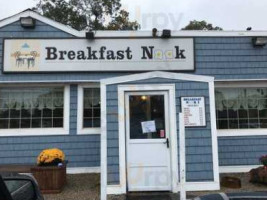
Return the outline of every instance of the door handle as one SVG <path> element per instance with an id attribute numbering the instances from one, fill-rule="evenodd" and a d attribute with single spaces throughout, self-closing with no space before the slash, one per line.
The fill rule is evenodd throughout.
<path id="1" fill-rule="evenodd" d="M 166 142 L 163 143 L 167 145 L 167 148 L 169 148 L 169 140 L 170 139 L 166 138 Z"/>

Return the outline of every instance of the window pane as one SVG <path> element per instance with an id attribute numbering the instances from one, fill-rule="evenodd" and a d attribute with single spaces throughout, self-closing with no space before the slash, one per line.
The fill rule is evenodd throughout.
<path id="1" fill-rule="evenodd" d="M 53 117 L 63 117 L 63 111 L 64 113 L 63 108 L 57 108 L 53 110 Z"/>
<path id="2" fill-rule="evenodd" d="M 63 127 L 63 118 L 54 118 L 53 121 L 53 127 Z"/>
<path id="3" fill-rule="evenodd" d="M 52 118 L 43 118 L 42 121 L 42 127 L 47 128 L 53 127 L 52 126 Z"/>
<path id="4" fill-rule="evenodd" d="M 92 118 L 84 118 L 83 123 L 83 127 L 88 128 L 94 127 L 93 126 L 93 122 Z"/>
<path id="5" fill-rule="evenodd" d="M 9 120 L 5 119 L 0 119 L 0 129 L 7 129 L 8 127 Z"/>
<path id="6" fill-rule="evenodd" d="M 239 118 L 243 118 L 247 119 L 248 117 L 248 110 L 243 109 L 239 109 L 238 112 Z"/>
<path id="7" fill-rule="evenodd" d="M 33 118 L 32 121 L 32 128 L 41 128 L 41 118 Z"/>
<path id="8" fill-rule="evenodd" d="M 93 121 L 93 127 L 100 127 L 101 126 L 100 123 L 100 118 L 95 118 Z"/>
<path id="9" fill-rule="evenodd" d="M 228 129 L 228 120 L 218 120 L 218 128 L 221 129 Z"/>
<path id="10" fill-rule="evenodd" d="M 15 128 L 19 128 L 20 126 L 20 120 L 18 119 L 10 119 L 10 127 L 8 128 L 14 129 Z"/>
<path id="11" fill-rule="evenodd" d="M 267 109 L 261 109 L 263 110 L 259 110 L 259 117 L 262 118 L 267 118 Z"/>
<path id="12" fill-rule="evenodd" d="M 63 120 L 55 120 L 55 123 L 53 123 L 53 118 L 58 118 L 63 119 L 64 101 L 64 87 L 32 87 L 30 88 L 0 88 L 0 119 L 5 120 L 5 124 L 0 126 L 0 129 L 11 128 L 9 129 L 20 128 L 49 128 L 54 127 L 53 124 L 55 124 L 55 127 L 63 127 L 63 123 L 60 122 Z"/>
<path id="13" fill-rule="evenodd" d="M 21 119 L 21 128 L 30 128 L 31 126 L 31 119 Z"/>
<path id="14" fill-rule="evenodd" d="M 100 127 L 100 89 L 98 88 L 84 88 L 83 110 L 83 127 L 85 128 L 89 128 Z"/>
<path id="15" fill-rule="evenodd" d="M 86 118 L 91 117 L 93 116 L 93 109 L 84 109 L 83 115 L 85 118 L 88 117 Z"/>
<path id="16" fill-rule="evenodd" d="M 93 117 L 95 118 L 99 118 L 100 116 L 100 108 L 94 108 L 93 111 Z"/>
<path id="17" fill-rule="evenodd" d="M 42 117 L 46 118 L 49 117 L 51 118 L 52 116 L 52 109 L 46 108 L 43 109 L 43 113 Z"/>
<path id="18" fill-rule="evenodd" d="M 0 118 L 8 118 L 9 116 L 9 110 L 7 109 L 0 109 Z"/>
<path id="19" fill-rule="evenodd" d="M 248 120 L 247 119 L 243 119 L 241 120 L 240 118 L 239 123 L 239 128 L 242 129 L 247 129 L 249 127 L 248 124 Z"/>
<path id="20" fill-rule="evenodd" d="M 259 128 L 259 123 L 258 119 L 249 119 L 249 128 Z"/>
<path id="21" fill-rule="evenodd" d="M 30 118 L 31 116 L 31 110 L 27 109 L 26 111 L 26 109 L 22 109 L 21 112 L 21 118 Z"/>
<path id="22" fill-rule="evenodd" d="M 267 128 L 267 119 L 261 119 L 260 122 L 260 128 Z"/>

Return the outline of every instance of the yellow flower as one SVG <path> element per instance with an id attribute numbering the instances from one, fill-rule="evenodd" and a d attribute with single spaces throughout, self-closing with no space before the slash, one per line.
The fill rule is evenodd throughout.
<path id="1" fill-rule="evenodd" d="M 65 156 L 63 152 L 63 151 L 59 150 L 61 149 L 53 148 L 55 149 L 46 149 L 41 152 L 37 158 L 37 163 L 38 165 L 42 163 L 49 164 L 47 163 L 51 163 L 56 159 L 61 159 L 59 160 L 63 161 L 65 160 Z"/>

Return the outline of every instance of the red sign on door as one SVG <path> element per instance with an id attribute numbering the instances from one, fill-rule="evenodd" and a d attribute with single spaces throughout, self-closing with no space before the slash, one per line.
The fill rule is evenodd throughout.
<path id="1" fill-rule="evenodd" d="M 165 130 L 160 130 L 160 136 L 161 138 L 165 138 Z"/>

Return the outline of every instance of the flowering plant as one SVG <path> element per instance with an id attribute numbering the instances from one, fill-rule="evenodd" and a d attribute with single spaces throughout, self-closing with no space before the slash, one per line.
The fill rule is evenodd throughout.
<path id="1" fill-rule="evenodd" d="M 53 149 L 46 149 L 42 151 L 39 155 L 37 159 L 37 164 L 40 166 L 56 166 L 60 163 L 63 163 L 65 159 L 65 154 L 59 149 L 55 148 Z"/>
<path id="2" fill-rule="evenodd" d="M 265 166 L 267 166 L 267 155 L 264 155 L 260 157 L 259 161 Z"/>

